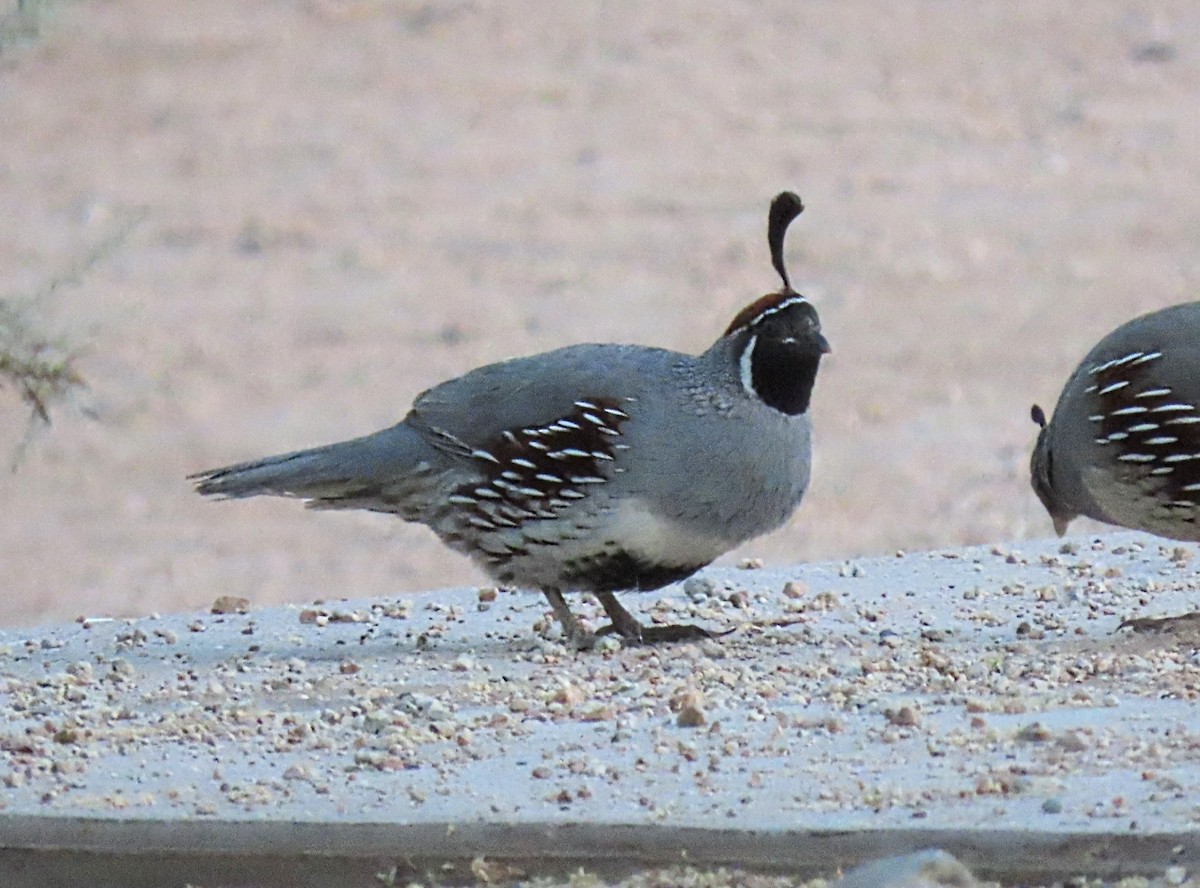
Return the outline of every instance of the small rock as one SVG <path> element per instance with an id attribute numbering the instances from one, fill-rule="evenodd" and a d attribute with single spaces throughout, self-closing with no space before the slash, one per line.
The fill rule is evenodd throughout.
<path id="1" fill-rule="evenodd" d="M 552 696 L 553 701 L 564 705 L 573 706 L 577 705 L 585 700 L 585 695 L 583 691 L 575 685 L 567 683 L 560 686 L 556 689 Z"/>
<path id="2" fill-rule="evenodd" d="M 980 884 L 966 867 L 945 851 L 939 850 L 928 850 L 907 855 L 880 860 L 865 864 L 847 873 L 844 878 L 832 884 L 829 888 L 952 888 L 977 888 Z"/>
<path id="3" fill-rule="evenodd" d="M 1034 722 L 1017 730 L 1016 737 L 1017 740 L 1029 742 L 1044 742 L 1052 738 L 1052 732 L 1039 722 Z"/>
<path id="4" fill-rule="evenodd" d="M 798 599 L 804 596 L 808 593 L 808 585 L 802 581 L 788 581 L 784 586 L 782 591 L 784 596 L 790 599 Z"/>
<path id="5" fill-rule="evenodd" d="M 224 595 L 217 598 L 213 603 L 210 609 L 211 613 L 216 615 L 243 614 L 249 610 L 250 602 L 247 598 Z"/>
<path id="6" fill-rule="evenodd" d="M 1062 812 L 1063 806 L 1061 799 L 1055 798 L 1049 798 L 1044 801 L 1041 807 L 1043 812 L 1049 814 L 1058 814 Z"/>
<path id="7" fill-rule="evenodd" d="M 693 601 L 700 601 L 715 596 L 716 592 L 716 583 L 711 579 L 704 577 L 691 577 L 683 583 L 683 592 Z"/>
<path id="8" fill-rule="evenodd" d="M 290 781 L 301 780 L 308 780 L 310 777 L 310 771 L 306 766 L 299 764 L 291 764 L 283 773 L 283 778 Z"/>
<path id="9" fill-rule="evenodd" d="M 1065 750 L 1071 752 L 1081 752 L 1087 749 L 1090 745 L 1086 736 L 1078 731 L 1069 731 L 1062 735 L 1057 742 L 1060 747 Z"/>
<path id="10" fill-rule="evenodd" d="M 676 724 L 681 727 L 698 727 L 707 723 L 707 718 L 705 710 L 705 699 L 702 693 L 694 688 L 687 688 L 675 696 L 670 702 L 671 707 L 677 712 Z"/>
<path id="11" fill-rule="evenodd" d="M 920 723 L 919 713 L 912 707 L 907 705 L 894 709 L 889 709 L 884 712 L 890 724 L 902 727 L 917 727 Z"/>

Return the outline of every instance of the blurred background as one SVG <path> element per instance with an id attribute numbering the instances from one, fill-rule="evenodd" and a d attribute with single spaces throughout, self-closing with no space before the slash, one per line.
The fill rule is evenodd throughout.
<path id="1" fill-rule="evenodd" d="M 1135 314 L 1195 297 L 1200 255 L 1200 7 L 1188 2 L 1072 4 L 751 0 L 569 3 L 339 0 L 136 0 L 18 5 L 7 0 L 0 50 L 0 299 L 36 307 L 38 323 L 72 345 L 72 367 L 88 384 L 27 440 L 28 407 L 11 387 L 0 391 L 0 457 L 22 454 L 16 472 L 0 472 L 0 623 L 192 609 L 227 593 L 267 602 L 389 595 L 482 579 L 424 529 L 370 514 L 309 513 L 290 501 L 203 502 L 183 478 L 198 469 L 366 433 L 401 420 L 418 391 L 479 364 L 580 341 L 624 341 L 703 351 L 744 304 L 777 286 L 764 243 L 766 204 L 783 187 L 799 191 L 808 207 L 787 241 L 793 283 L 817 305 L 834 352 L 823 365 L 815 397 L 816 471 L 809 495 L 787 528 L 731 554 L 776 564 L 1049 535 L 1052 528 L 1026 483 L 1033 400 L 1051 408 L 1069 372 L 1098 337 Z"/>

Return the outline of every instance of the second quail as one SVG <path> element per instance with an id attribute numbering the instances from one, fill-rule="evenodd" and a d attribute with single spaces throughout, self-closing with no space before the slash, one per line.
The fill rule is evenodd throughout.
<path id="1" fill-rule="evenodd" d="M 1031 460 L 1032 487 L 1050 515 L 1060 536 L 1074 518 L 1082 516 L 1180 541 L 1200 542 L 1200 301 L 1165 308 L 1136 318 L 1108 334 L 1088 353 L 1066 383 L 1049 423 L 1040 407 L 1033 406 L 1032 417 L 1041 427 Z"/>

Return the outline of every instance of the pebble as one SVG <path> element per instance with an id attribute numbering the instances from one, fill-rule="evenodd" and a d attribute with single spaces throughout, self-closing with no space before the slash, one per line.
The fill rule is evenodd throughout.
<path id="1" fill-rule="evenodd" d="M 684 593 L 693 601 L 699 602 L 717 595 L 717 585 L 715 581 L 707 577 L 693 576 L 684 581 L 683 588 Z"/>

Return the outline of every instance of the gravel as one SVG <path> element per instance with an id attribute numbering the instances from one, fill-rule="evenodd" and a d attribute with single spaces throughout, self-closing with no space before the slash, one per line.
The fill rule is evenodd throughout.
<path id="1" fill-rule="evenodd" d="M 942 847 L 983 878 L 1137 875 L 1158 879 L 1200 868 L 1200 724 L 1195 715 L 1200 676 L 1195 620 L 1145 631 L 1117 630 L 1123 621 L 1200 609 L 1194 569 L 1181 548 L 1135 534 L 936 552 L 772 570 L 718 570 L 661 593 L 624 596 L 627 604 L 649 620 L 698 622 L 732 634 L 704 643 L 625 649 L 617 641 L 586 655 L 565 648 L 540 595 L 505 591 L 443 590 L 394 601 L 339 601 L 264 610 L 219 598 L 211 612 L 130 620 L 84 619 L 69 625 L 0 633 L 0 870 L 11 865 L 11 849 L 88 849 L 121 856 L 187 852 L 202 844 L 210 853 L 321 853 L 355 859 L 392 853 L 460 868 L 479 858 L 498 866 L 668 864 L 684 851 L 693 863 L 787 870 L 796 878 L 822 876 L 888 854 Z M 596 625 L 601 609 L 585 600 L 577 605 Z"/>

